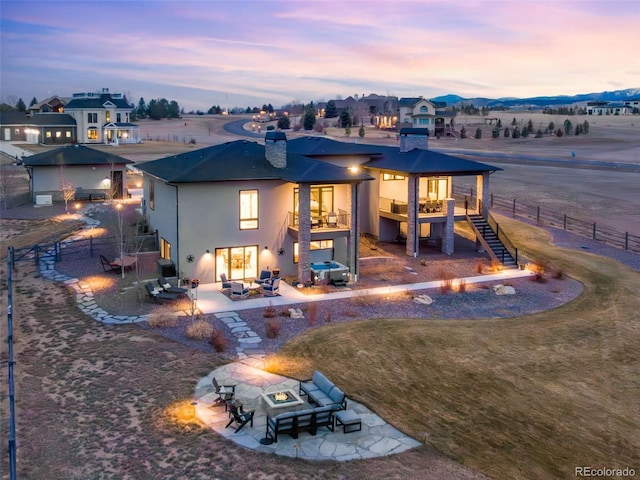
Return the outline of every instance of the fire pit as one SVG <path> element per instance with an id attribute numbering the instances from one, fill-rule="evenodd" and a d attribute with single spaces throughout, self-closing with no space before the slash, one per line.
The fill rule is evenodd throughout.
<path id="1" fill-rule="evenodd" d="M 275 392 L 263 392 L 261 395 L 269 409 L 276 409 L 300 405 L 304 404 L 304 402 L 294 390 L 289 389 Z"/>

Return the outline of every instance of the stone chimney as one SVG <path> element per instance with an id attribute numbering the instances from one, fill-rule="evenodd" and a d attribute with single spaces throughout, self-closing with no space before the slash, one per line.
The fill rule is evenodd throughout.
<path id="1" fill-rule="evenodd" d="M 405 153 L 417 148 L 425 150 L 428 149 L 428 138 L 429 132 L 427 128 L 402 128 L 400 131 L 400 152 Z"/>
<path id="2" fill-rule="evenodd" d="M 287 165 L 286 157 L 287 153 L 287 139 L 284 132 L 268 131 L 265 136 L 265 158 L 276 168 L 285 168 Z"/>

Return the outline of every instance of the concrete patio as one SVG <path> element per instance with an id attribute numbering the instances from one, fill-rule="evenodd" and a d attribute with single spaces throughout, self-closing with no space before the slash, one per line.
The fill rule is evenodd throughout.
<path id="1" fill-rule="evenodd" d="M 347 397 L 347 408 L 358 414 L 362 421 L 362 430 L 344 434 L 342 427 L 336 427 L 333 433 L 326 427 L 319 428 L 315 436 L 307 432 L 301 432 L 296 440 L 286 434 L 278 437 L 278 441 L 269 445 L 264 445 L 259 442 L 265 437 L 267 414 L 261 395 L 263 391 L 272 392 L 288 389 L 298 390 L 298 381 L 266 372 L 260 368 L 259 360 L 248 359 L 242 362 L 234 362 L 214 370 L 200 380 L 195 389 L 194 399 L 197 417 L 217 433 L 243 447 L 263 452 L 289 457 L 313 460 L 325 460 L 344 461 L 371 458 L 395 454 L 421 446 L 422 443 L 404 434 L 390 425 L 366 407 Z M 244 411 L 255 410 L 253 428 L 248 424 L 235 434 L 233 427 L 224 428 L 230 419 L 223 406 L 212 406 L 217 397 L 212 384 L 213 377 L 222 385 L 236 385 L 235 398 L 242 403 Z"/>

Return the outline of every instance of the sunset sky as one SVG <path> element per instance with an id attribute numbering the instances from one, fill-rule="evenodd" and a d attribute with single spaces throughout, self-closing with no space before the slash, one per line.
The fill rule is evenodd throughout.
<path id="1" fill-rule="evenodd" d="M 467 97 L 522 97 L 586 93 L 640 87 L 640 0 L 608 1 L 540 0 L 536 1 L 450 0 L 329 1 L 295 0 L 244 1 L 240 0 L 56 1 L 0 0 L 1 100 L 13 104 L 21 97 L 27 105 L 34 96 L 40 101 L 52 95 L 69 96 L 75 92 L 97 91 L 104 87 L 127 95 L 132 103 L 161 97 L 177 101 L 186 111 L 211 107 L 258 106 L 268 102 L 277 108 L 294 100 L 308 102 L 366 94 L 431 97 L 451 93 Z"/>

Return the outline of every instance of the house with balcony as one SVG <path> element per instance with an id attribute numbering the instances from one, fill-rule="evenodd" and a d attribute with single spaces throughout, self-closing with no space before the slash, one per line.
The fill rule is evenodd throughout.
<path id="1" fill-rule="evenodd" d="M 468 221 L 469 212 L 487 213 L 490 174 L 500 169 L 484 164 L 427 150 L 428 133 L 426 129 L 408 129 L 400 132 L 400 148 L 341 142 L 319 137 L 304 137 L 289 141 L 283 132 L 267 132 L 264 146 L 244 139 L 143 163 L 137 167 L 143 172 L 144 196 L 143 209 L 152 228 L 158 230 L 161 257 L 174 264 L 179 277 L 197 277 L 204 283 L 219 281 L 222 272 L 230 279 L 257 278 L 261 270 L 278 269 L 284 275 L 295 276 L 301 283 L 315 279 L 314 265 L 329 261 L 346 270 L 351 281 L 358 280 L 359 238 L 362 233 L 386 242 L 404 235 L 407 255 L 419 256 L 421 239 L 437 239 L 444 253 L 453 254 L 454 221 Z M 456 206 L 452 193 L 454 179 L 462 176 L 475 176 L 479 196 L 473 204 Z"/>
<path id="2" fill-rule="evenodd" d="M 400 98 L 398 102 L 397 122 L 396 129 L 409 128 L 428 128 L 435 136 L 454 135 L 454 121 L 455 113 L 451 111 L 446 111 L 446 104 L 442 102 L 436 102 L 428 100 L 422 97 L 408 97 L 406 98 Z"/>
<path id="3" fill-rule="evenodd" d="M 278 269 L 282 275 L 294 275 L 301 281 L 311 280 L 311 263 L 333 260 L 347 267 L 357 268 L 358 230 L 357 201 L 361 185 L 372 179 L 365 172 L 320 161 L 288 151 L 284 132 L 267 132 L 264 145 L 244 139 L 143 163 L 137 166 L 143 173 L 143 210 L 152 228 L 158 231 L 161 257 L 174 265 L 180 277 L 198 277 L 202 283 L 217 282 L 223 272 L 230 279 L 257 278 L 261 270 Z"/>
<path id="4" fill-rule="evenodd" d="M 64 107 L 64 112 L 72 116 L 76 120 L 78 136 L 78 143 L 87 144 L 104 144 L 141 143 L 140 127 L 130 122 L 130 114 L 133 109 L 133 105 L 129 104 L 125 96 L 120 93 L 110 93 L 108 88 L 104 88 L 99 92 L 74 93 L 71 99 Z"/>

